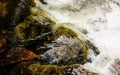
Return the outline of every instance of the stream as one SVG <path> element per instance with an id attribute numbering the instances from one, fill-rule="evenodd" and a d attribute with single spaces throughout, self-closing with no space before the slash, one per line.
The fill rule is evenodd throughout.
<path id="1" fill-rule="evenodd" d="M 79 32 L 79 28 L 83 28 L 83 29 L 87 30 L 88 33 L 85 35 L 84 36 L 86 39 L 91 40 L 100 51 L 100 54 L 97 56 L 92 58 L 93 63 L 87 63 L 82 66 L 86 67 L 86 68 L 97 72 L 101 75 L 120 75 L 120 67 L 119 65 L 116 67 L 112 65 L 119 60 L 120 52 L 120 15 L 120 1 L 118 0 L 43 0 L 48 4 L 44 4 L 42 5 L 46 10 L 47 11 L 55 17 L 58 23 L 70 23 L 74 24 L 74 26 L 73 30 L 77 32 L 78 35 L 80 35 Z"/>

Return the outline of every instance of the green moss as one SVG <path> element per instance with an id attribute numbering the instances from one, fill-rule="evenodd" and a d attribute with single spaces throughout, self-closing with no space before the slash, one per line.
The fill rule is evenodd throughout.
<path id="1" fill-rule="evenodd" d="M 78 53 L 75 53 L 76 55 L 73 55 L 73 58 L 69 60 L 69 62 L 67 64 L 72 64 L 72 63 L 76 63 L 76 61 L 80 62 L 81 64 L 84 64 L 85 62 L 87 62 L 87 59 L 88 59 L 88 50 L 89 50 L 89 47 L 88 44 L 86 43 L 87 42 L 82 39 L 82 38 L 78 38 L 77 34 L 69 28 L 63 26 L 59 26 L 56 31 L 54 32 L 54 39 L 56 39 L 59 38 L 61 36 L 65 35 L 66 37 L 75 39 L 76 38 L 79 41 L 80 44 L 79 44 L 80 46 L 79 47 L 80 47 L 79 54 Z M 78 51 L 76 51 L 76 47 L 75 48 L 73 47 L 75 50 L 73 50 L 73 52 L 78 52 Z M 77 54 L 78 54 L 78 57 Z M 83 55 L 81 56 L 81 55 Z M 79 59 L 79 58 L 81 58 Z M 72 48 L 72 47 L 71 48 Z M 80 55 L 80 56 L 79 55 Z"/>
<path id="2" fill-rule="evenodd" d="M 23 17 L 22 20 L 23 21 L 18 24 L 17 25 L 14 30 L 17 37 L 22 40 L 31 39 L 43 33 L 45 33 L 53 30 L 52 29 L 52 28 L 56 23 L 49 14 L 42 9 L 40 8 L 39 10 L 38 8 L 36 4 L 35 5 L 35 0 L 26 1 L 26 0 L 24 1 L 29 5 L 25 7 L 24 12 L 23 14 L 25 14 L 21 17 Z"/>
<path id="3" fill-rule="evenodd" d="M 77 34 L 75 32 L 68 28 L 66 28 L 63 26 L 59 26 L 55 32 L 54 33 L 54 38 L 57 39 L 59 37 L 64 35 L 68 37 L 77 37 Z"/>
<path id="4" fill-rule="evenodd" d="M 18 37 L 18 38 L 22 40 L 31 39 L 37 36 L 38 35 L 43 34 L 41 33 L 45 33 L 51 31 L 52 31 L 52 27 L 54 27 L 51 25 L 55 25 L 55 22 L 50 19 L 47 15 L 42 12 L 43 13 L 39 12 L 41 13 L 36 13 L 29 15 L 31 16 L 26 17 L 24 21 L 18 24 L 15 28 L 15 33 Z"/>
<path id="5" fill-rule="evenodd" d="M 36 19 L 36 17 L 42 25 L 43 21 L 43 19 L 47 22 L 45 23 L 53 27 L 56 23 L 56 21 L 54 17 L 52 16 L 50 15 L 52 14 L 50 14 L 45 11 L 41 9 L 41 10 L 40 10 L 35 9 L 31 10 L 31 15 L 35 17 L 33 18 Z M 37 17 L 38 17 L 39 18 L 37 18 Z"/>
<path id="6" fill-rule="evenodd" d="M 22 63 L 17 66 L 11 71 L 10 75 L 72 75 L 72 72 L 76 72 L 72 69 L 76 69 L 78 72 L 79 73 L 87 75 L 97 75 L 99 74 L 90 71 L 82 67 L 81 65 L 77 64 L 67 65 L 63 66 L 51 65 L 43 65 L 38 62 L 34 63 L 36 62 L 32 63 L 26 62 L 27 63 Z"/>
<path id="7" fill-rule="evenodd" d="M 21 14 L 22 19 L 26 17 L 27 16 L 29 16 L 31 12 L 31 8 L 36 6 L 36 4 L 34 0 L 25 0 L 26 5 L 25 8 L 22 13 L 24 14 Z"/>
<path id="8" fill-rule="evenodd" d="M 84 53 L 82 53 L 84 57 L 83 62 L 83 64 L 87 62 L 88 58 L 88 54 L 89 48 L 88 44 L 84 41 L 81 41 L 81 43 L 82 51 L 80 51 Z"/>
<path id="9" fill-rule="evenodd" d="M 41 65 L 37 63 L 33 64 L 32 63 L 29 67 L 30 71 L 31 70 L 33 75 L 73 75 L 69 73 L 67 73 L 69 69 L 71 69 L 81 67 L 82 70 L 86 72 L 87 74 L 87 71 L 90 72 L 87 70 L 83 68 L 78 64 L 69 65 L 63 66 L 49 65 L 43 65 L 39 66 Z M 36 70 L 36 71 L 35 72 L 35 70 Z M 91 71 L 91 73 L 92 73 L 92 72 Z"/>
<path id="10" fill-rule="evenodd" d="M 29 64 L 28 69 L 32 71 L 32 75 L 63 75 L 63 73 L 62 72 L 65 67 L 66 66 L 61 66 L 61 67 L 54 65 L 40 65 L 40 63 L 35 63 L 30 65 Z"/>

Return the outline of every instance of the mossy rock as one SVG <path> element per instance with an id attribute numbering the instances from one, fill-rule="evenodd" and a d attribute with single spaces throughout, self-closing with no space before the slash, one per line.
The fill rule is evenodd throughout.
<path id="1" fill-rule="evenodd" d="M 52 29 L 52 28 L 55 24 L 55 22 L 48 17 L 50 16 L 48 16 L 43 12 L 35 12 L 33 13 L 29 16 L 25 18 L 24 22 L 19 23 L 15 28 L 15 33 L 18 37 L 18 38 L 23 40 L 30 39 L 34 38 L 35 37 L 44 33 L 46 33 L 53 30 Z"/>
<path id="2" fill-rule="evenodd" d="M 54 28 L 54 31 L 55 35 L 54 33 L 55 37 L 56 38 L 62 35 L 67 35 L 68 37 L 71 36 L 75 36 L 80 38 L 81 39 L 85 39 L 84 35 L 88 33 L 86 29 L 81 28 L 71 23 L 68 22 L 62 23 L 56 25 Z M 63 32 L 64 31 L 66 32 Z M 62 32 L 62 33 L 61 34 L 61 32 Z M 79 35 L 79 36 L 78 37 L 78 35 Z"/>
<path id="3" fill-rule="evenodd" d="M 25 74 L 34 75 L 73 75 L 73 73 L 76 75 L 84 74 L 85 75 L 98 75 L 98 74 L 88 70 L 82 67 L 81 65 L 77 64 L 63 66 L 51 65 L 43 65 L 38 62 L 34 63 L 33 63 L 26 62 L 22 63 L 17 66 L 12 70 L 10 75 L 27 75 Z M 76 69 L 77 71 L 78 72 L 75 71 Z"/>
<path id="4" fill-rule="evenodd" d="M 70 29 L 63 26 L 59 26 L 55 32 L 54 33 L 54 38 L 56 39 L 60 37 L 61 36 L 65 35 L 67 37 L 77 37 L 77 34 L 73 31 Z"/>
<path id="5" fill-rule="evenodd" d="M 3 3 L 7 3 L 4 5 L 6 6 L 2 8 L 6 9 L 6 11 L 2 10 L 7 14 L 5 15 L 4 13 L 4 18 L 2 22 L 3 23 L 2 28 L 4 28 L 10 30 L 14 30 L 15 27 L 18 23 L 23 21 L 25 17 L 30 15 L 30 11 L 31 7 L 34 7 L 36 5 L 35 0 L 13 0 L 15 1 L 11 0 L 3 0 Z"/>
<path id="6" fill-rule="evenodd" d="M 87 62 L 88 57 L 88 53 L 89 47 L 87 43 L 82 39 L 78 38 L 77 34 L 73 31 L 70 29 L 63 26 L 59 26 L 57 30 L 55 31 L 53 35 L 54 39 L 54 43 L 53 43 L 47 45 L 49 49 L 43 54 L 41 54 L 42 59 L 47 62 L 53 64 L 63 65 L 68 64 L 78 63 L 83 64 Z"/>
<path id="7" fill-rule="evenodd" d="M 35 74 L 33 75 L 63 75 L 62 72 L 62 68 L 63 68 L 65 67 L 61 67 L 59 68 L 58 66 L 54 65 L 41 65 L 38 63 L 36 63 L 31 65 L 27 68 L 30 70 Z"/>

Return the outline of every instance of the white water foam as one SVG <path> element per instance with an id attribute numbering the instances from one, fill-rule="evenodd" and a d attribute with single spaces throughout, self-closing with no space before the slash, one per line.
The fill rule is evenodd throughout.
<path id="1" fill-rule="evenodd" d="M 89 33 L 85 36 L 90 40 L 93 41 L 94 44 L 98 47 L 100 51 L 100 55 L 99 55 L 94 59 L 92 63 L 86 63 L 84 66 L 89 69 L 99 72 L 100 75 L 120 75 L 117 73 L 112 73 L 109 69 L 109 68 L 114 61 L 114 59 L 119 58 L 120 56 L 120 20 L 120 1 L 118 0 L 44 0 L 49 4 L 44 6 L 48 11 L 50 13 L 57 19 L 59 23 L 67 22 L 75 24 L 76 27 L 79 28 L 83 28 L 87 30 L 88 32 Z"/>

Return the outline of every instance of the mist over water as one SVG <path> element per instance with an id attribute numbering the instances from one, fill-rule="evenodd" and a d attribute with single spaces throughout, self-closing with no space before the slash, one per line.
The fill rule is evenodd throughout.
<path id="1" fill-rule="evenodd" d="M 78 35 L 80 35 L 79 32 L 79 28 L 82 28 L 87 30 L 88 34 L 84 35 L 85 37 L 86 38 L 90 40 L 97 46 L 100 51 L 100 55 L 97 56 L 92 59 L 94 61 L 91 63 L 86 63 L 84 66 L 87 68 L 97 72 L 101 75 L 119 75 L 120 73 L 117 72 L 120 71 L 120 69 L 118 69 L 118 71 L 115 71 L 112 66 L 112 65 L 115 61 L 115 59 L 119 59 L 120 55 L 120 18 L 120 1 L 118 0 L 45 0 L 47 3 L 47 5 L 43 5 L 49 13 L 57 19 L 58 23 L 63 23 L 65 22 L 74 24 L 74 26 L 73 30 L 77 32 L 78 32 Z"/>

